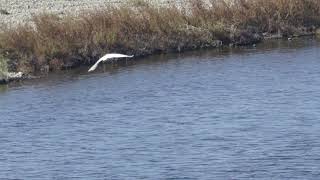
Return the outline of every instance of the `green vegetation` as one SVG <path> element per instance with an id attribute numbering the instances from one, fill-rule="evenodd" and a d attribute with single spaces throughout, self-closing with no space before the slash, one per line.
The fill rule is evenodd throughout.
<path id="1" fill-rule="evenodd" d="M 131 54 L 142 56 L 158 53 L 164 53 L 170 51 L 180 51 L 200 48 L 217 47 L 223 44 L 245 45 L 260 42 L 263 36 L 278 34 L 282 36 L 290 36 L 314 33 L 320 24 L 320 2 L 316 0 L 210 0 L 192 0 L 180 7 L 173 4 L 166 6 L 157 6 L 142 0 L 136 0 L 131 3 L 117 7 L 111 6 L 105 9 L 85 11 L 78 15 L 68 15 L 61 17 L 54 14 L 40 14 L 34 17 L 30 24 L 22 24 L 14 28 L 8 28 L 4 26 L 0 29 L 0 51 L 8 60 L 8 69 L 15 71 L 21 71 L 27 73 L 38 72 L 44 69 L 56 70 L 78 66 L 92 64 L 103 54 L 113 52 Z"/>

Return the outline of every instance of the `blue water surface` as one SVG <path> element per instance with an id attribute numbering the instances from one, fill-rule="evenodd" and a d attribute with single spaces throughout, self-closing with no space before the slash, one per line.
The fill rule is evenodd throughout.
<path id="1" fill-rule="evenodd" d="M 46 78 L 16 83 L 0 87 L 0 179 L 32 179 L 36 180 L 67 179 L 208 179 L 320 179 L 320 43 L 312 37 L 290 41 L 270 41 L 259 45 L 255 48 L 243 48 L 199 51 L 180 54 L 159 55 L 129 62 L 125 65 L 103 65 L 97 72 L 89 74 L 83 69 L 52 74 Z"/>

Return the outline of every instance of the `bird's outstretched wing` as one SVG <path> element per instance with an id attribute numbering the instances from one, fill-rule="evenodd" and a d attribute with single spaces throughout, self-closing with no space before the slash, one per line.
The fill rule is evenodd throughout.
<path id="1" fill-rule="evenodd" d="M 94 71 L 97 67 L 100 62 L 104 60 L 102 58 L 98 60 L 88 71 L 89 72 Z"/>
<path id="2" fill-rule="evenodd" d="M 129 56 L 131 55 L 117 54 L 107 54 L 105 55 L 96 62 L 88 71 L 89 72 L 94 71 L 97 67 L 100 62 L 105 61 L 112 58 L 126 58 L 124 57 L 132 58 L 133 56 L 134 55 Z"/>
<path id="3" fill-rule="evenodd" d="M 127 57 L 130 58 L 134 56 L 132 55 L 133 56 L 121 54 L 107 54 L 105 55 L 101 58 L 104 62 L 105 61 L 108 59 L 113 58 L 123 58 Z"/>

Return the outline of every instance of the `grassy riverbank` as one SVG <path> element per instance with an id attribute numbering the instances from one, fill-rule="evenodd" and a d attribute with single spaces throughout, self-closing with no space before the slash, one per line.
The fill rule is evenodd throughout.
<path id="1" fill-rule="evenodd" d="M 30 24 L 21 24 L 15 27 L 0 26 L 0 54 L 9 61 L 7 66 L 10 71 L 21 71 L 26 73 L 43 72 L 50 70 L 57 70 L 92 64 L 102 55 L 109 52 L 132 54 L 139 56 L 176 51 L 177 52 L 193 49 L 215 47 L 223 45 L 243 45 L 256 43 L 262 40 L 263 36 L 276 35 L 283 37 L 307 34 L 313 34 L 320 25 L 320 2 L 316 0 L 213 0 L 206 1 L 192 0 L 182 6 L 171 4 L 164 6 L 153 5 L 141 0 L 136 0 L 117 7 L 112 6 L 99 10 L 88 10 L 76 15 L 70 15 L 40 14 L 35 16 Z"/>

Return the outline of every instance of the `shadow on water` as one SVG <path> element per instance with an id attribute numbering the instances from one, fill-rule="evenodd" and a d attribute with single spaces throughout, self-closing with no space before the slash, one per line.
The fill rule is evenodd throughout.
<path id="1" fill-rule="evenodd" d="M 178 61 L 184 60 L 200 61 L 204 59 L 222 60 L 230 56 L 248 56 L 254 54 L 263 54 L 268 52 L 281 53 L 288 53 L 313 46 L 319 46 L 319 40 L 315 37 L 303 37 L 294 39 L 291 41 L 280 39 L 273 39 L 267 40 L 256 46 L 249 46 L 230 48 L 228 47 L 212 49 L 206 49 L 177 53 L 159 54 L 141 58 L 137 58 L 133 60 L 123 60 L 116 63 L 101 64 L 94 73 L 87 73 L 89 67 L 85 66 L 74 69 L 51 73 L 44 77 L 38 79 L 28 80 L 20 82 L 15 82 L 8 85 L 0 85 L 0 94 L 12 89 L 18 88 L 22 86 L 52 86 L 63 83 L 69 83 L 83 79 L 94 78 L 98 76 L 109 74 L 112 75 L 128 69 L 136 68 L 136 66 L 145 66 L 149 64 L 155 65 L 167 63 L 173 60 Z"/>
<path id="2" fill-rule="evenodd" d="M 6 92 L 8 89 L 8 85 L 0 85 L 0 93 Z"/>

